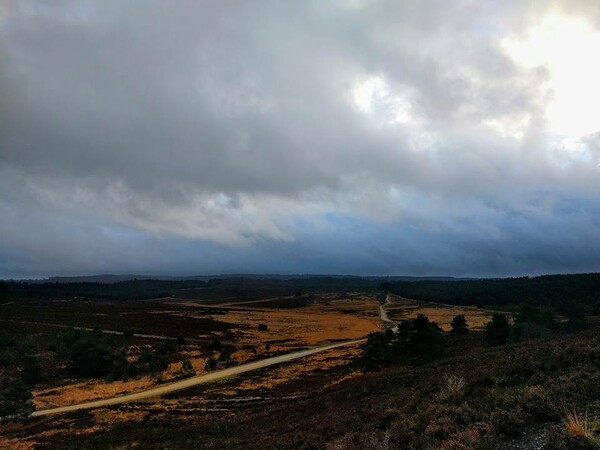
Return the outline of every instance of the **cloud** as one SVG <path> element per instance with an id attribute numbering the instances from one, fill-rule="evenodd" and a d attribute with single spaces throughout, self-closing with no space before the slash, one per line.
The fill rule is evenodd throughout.
<path id="1" fill-rule="evenodd" d="M 553 43 L 535 34 L 550 16 L 558 29 L 574 20 L 586 24 L 585 33 L 574 35 L 580 45 L 590 43 L 591 55 L 600 32 L 590 18 L 598 8 L 594 2 L 446 2 L 258 2 L 172 2 L 59 1 L 48 3 L 30 0 L 7 2 L 0 19 L 0 182 L 1 231 L 6 238 L 0 244 L 0 276 L 108 271 L 187 272 L 199 271 L 505 274 L 545 271 L 597 270 L 599 252 L 587 240 L 598 230 L 599 158 L 593 123 L 587 115 L 584 135 L 565 135 L 550 112 L 575 82 L 593 98 L 600 90 L 571 70 L 557 82 L 558 60 L 525 61 L 517 50 L 534 42 Z M 561 103 L 573 109 L 560 115 L 573 122 L 578 104 Z"/>

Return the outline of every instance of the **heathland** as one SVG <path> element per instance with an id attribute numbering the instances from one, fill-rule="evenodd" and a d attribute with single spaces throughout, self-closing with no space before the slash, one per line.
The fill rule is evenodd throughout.
<path id="1" fill-rule="evenodd" d="M 0 376 L 2 380 L 0 448 L 301 448 L 361 449 L 374 448 L 442 448 L 446 449 L 539 448 L 553 449 L 598 448 L 596 430 L 600 409 L 600 323 L 598 315 L 600 276 L 593 274 L 498 280 L 402 280 L 357 277 L 235 278 L 179 280 L 120 280 L 112 283 L 60 280 L 49 283 L 9 282 L 0 283 Z M 163 395 L 143 395 L 141 399 L 57 414 L 55 408 L 149 391 L 166 386 Z M 271 358 L 316 349 L 285 361 Z M 180 380 L 190 380 L 186 389 L 168 389 Z M 215 380 L 210 383 L 199 382 L 207 373 Z M 235 376 L 220 377 L 221 370 L 230 370 Z"/>

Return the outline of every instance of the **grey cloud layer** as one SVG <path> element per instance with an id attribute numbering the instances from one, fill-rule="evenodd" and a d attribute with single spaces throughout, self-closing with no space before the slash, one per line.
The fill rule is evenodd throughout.
<path id="1" fill-rule="evenodd" d="M 547 90 L 548 72 L 543 68 L 525 69 L 516 64 L 500 45 L 500 37 L 520 31 L 552 7 L 569 14 L 589 17 L 600 9 L 592 2 L 502 2 L 321 2 L 170 2 L 56 1 L 7 1 L 0 23 L 0 207 L 4 213 L 0 226 L 7 240 L 0 245 L 1 272 L 8 274 L 74 272 L 85 261 L 85 271 L 135 269 L 135 256 L 149 261 L 145 271 L 210 270 L 211 266 L 182 250 L 181 239 L 213 255 L 217 271 L 347 271 L 442 271 L 446 264 L 456 265 L 445 272 L 474 272 L 483 260 L 469 256 L 481 249 L 487 272 L 510 273 L 511 244 L 519 267 L 568 269 L 576 263 L 557 264 L 537 242 L 526 256 L 519 256 L 533 229 L 551 227 L 552 234 L 578 229 L 570 250 L 559 245 L 563 261 L 577 261 L 584 237 L 600 231 L 591 211 L 598 211 L 598 139 L 591 138 L 585 159 L 558 150 L 549 143 L 543 111 L 553 94 Z M 372 251 L 345 251 L 342 243 L 332 243 L 322 226 L 349 226 L 334 219 L 338 216 L 351 217 L 373 230 Z M 365 114 L 352 101 L 356 85 L 375 76 L 390 94 L 372 98 L 374 114 Z M 521 141 L 481 125 L 487 121 L 505 123 L 528 119 Z M 409 119 L 391 124 L 398 102 L 407 102 Z M 437 256 L 429 244 L 447 233 L 446 254 Z M 361 239 L 361 233 L 351 227 L 340 231 L 351 243 Z M 372 257 L 386 246 L 377 233 L 392 243 L 395 254 L 381 252 L 382 260 Z M 97 266 L 88 261 L 89 253 L 105 255 Z M 298 255 L 320 249 L 318 260 Z M 354 261 L 345 265 L 338 262 L 340 251 Z M 584 212 L 565 211 L 564 203 L 582 208 Z M 417 252 L 421 247 L 424 258 L 409 257 L 406 250 Z M 467 239 L 482 230 L 490 238 Z M 160 253 L 147 249 L 159 241 Z M 595 258 L 583 258 L 592 270 Z M 35 217 L 36 227 L 22 223 Z M 248 268 L 236 266 L 236 255 Z M 114 236 L 115 229 L 128 231 Z"/>

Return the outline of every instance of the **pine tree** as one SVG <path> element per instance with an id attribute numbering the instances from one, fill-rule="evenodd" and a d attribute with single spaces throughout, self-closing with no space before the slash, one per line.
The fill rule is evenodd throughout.
<path id="1" fill-rule="evenodd" d="M 459 335 L 468 333 L 468 325 L 466 319 L 464 315 L 457 315 L 452 319 L 451 326 L 452 327 L 451 332 L 452 334 Z"/>
<path id="2" fill-rule="evenodd" d="M 32 414 L 35 408 L 32 402 L 33 397 L 30 389 L 22 380 L 18 379 L 12 381 L 2 380 L 0 394 L 0 417 L 6 420 L 15 420 L 27 418 Z"/>
<path id="3" fill-rule="evenodd" d="M 510 335 L 510 324 L 506 315 L 502 314 L 494 314 L 491 321 L 485 325 L 486 331 L 486 341 L 488 345 L 493 346 L 503 345 L 507 342 Z"/>

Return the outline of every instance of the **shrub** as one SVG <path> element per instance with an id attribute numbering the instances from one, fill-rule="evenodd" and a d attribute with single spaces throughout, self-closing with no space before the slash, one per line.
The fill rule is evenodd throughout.
<path id="1" fill-rule="evenodd" d="M 181 368 L 180 373 L 185 376 L 191 376 L 195 375 L 195 371 L 190 360 L 188 359 L 184 359 L 181 364 Z"/>
<path id="2" fill-rule="evenodd" d="M 136 374 L 138 372 L 131 369 L 129 362 L 127 358 L 127 354 L 125 350 L 121 350 L 114 353 L 112 359 L 112 368 L 108 376 L 109 381 L 116 380 L 128 377 L 127 376 Z"/>
<path id="3" fill-rule="evenodd" d="M 21 380 L 16 379 L 12 381 L 4 380 L 0 383 L 1 388 L 0 393 L 0 417 L 6 420 L 15 420 L 27 418 L 31 415 L 35 408 L 32 402 L 33 396 L 28 386 Z"/>
<path id="4" fill-rule="evenodd" d="M 465 390 L 466 383 L 464 377 L 453 374 L 446 374 L 444 377 L 444 383 L 440 392 L 440 397 L 444 399 L 448 399 L 455 398 L 462 396 Z"/>
<path id="5" fill-rule="evenodd" d="M 214 338 L 209 345 L 209 350 L 215 351 L 221 349 L 222 347 L 222 345 L 219 339 Z"/>
<path id="6" fill-rule="evenodd" d="M 219 357 L 219 361 L 222 362 L 229 361 L 231 358 L 231 349 L 227 347 L 224 347 L 221 351 Z"/>
<path id="7" fill-rule="evenodd" d="M 566 435 L 565 437 L 570 446 L 569 448 L 580 448 L 585 449 L 590 448 L 600 448 L 600 444 L 594 439 L 592 427 L 587 413 L 581 415 L 576 408 L 573 407 L 564 409 L 564 422 Z"/>
<path id="8" fill-rule="evenodd" d="M 153 353 L 149 347 L 143 347 L 138 357 L 136 362 L 134 371 L 140 374 L 160 372 L 166 369 L 168 365 L 163 355 L 158 352 Z"/>
<path id="9" fill-rule="evenodd" d="M 392 361 L 391 338 L 382 332 L 373 332 L 368 335 L 366 344 L 363 349 L 363 358 L 365 365 L 365 371 L 374 371 L 379 369 L 381 365 Z"/>
<path id="10" fill-rule="evenodd" d="M 444 346 L 443 333 L 438 324 L 429 320 L 426 316 L 419 314 L 415 319 L 400 321 L 397 334 L 391 331 L 370 333 L 363 349 L 363 356 L 366 371 L 376 370 L 383 364 L 395 361 L 409 360 L 413 365 L 419 365 L 439 359 L 443 353 Z"/>
<path id="11" fill-rule="evenodd" d="M 128 340 L 132 340 L 134 336 L 134 332 L 133 328 L 126 328 L 124 332 L 123 333 L 123 337 Z"/>
<path id="12" fill-rule="evenodd" d="M 569 310 L 567 316 L 568 319 L 567 324 L 567 331 L 572 332 L 577 332 L 586 329 L 587 327 L 586 319 L 585 314 L 585 310 L 583 306 L 579 304 L 574 304 Z"/>
<path id="13" fill-rule="evenodd" d="M 457 335 L 465 334 L 468 333 L 468 325 L 466 319 L 464 315 L 457 315 L 452 319 L 451 326 L 451 333 Z"/>
<path id="14" fill-rule="evenodd" d="M 24 340 L 19 350 L 19 354 L 23 369 L 21 375 L 23 381 L 28 384 L 34 384 L 40 381 L 43 377 L 43 370 L 35 343 L 29 338 Z"/>
<path id="15" fill-rule="evenodd" d="M 543 447 L 544 450 L 596 450 L 600 448 L 600 445 L 593 439 L 583 436 L 570 434 L 567 429 L 563 427 L 556 426 L 551 428 L 546 432 L 545 443 Z"/>
<path id="16" fill-rule="evenodd" d="M 164 355 L 172 353 L 175 351 L 175 341 L 172 339 L 168 338 L 163 340 L 161 344 L 158 348 L 157 351 L 158 355 Z"/>
<path id="17" fill-rule="evenodd" d="M 89 378 L 106 375 L 111 372 L 112 367 L 113 357 L 111 350 L 102 339 L 95 334 L 82 334 L 78 339 L 74 341 L 66 351 L 68 360 L 68 367 L 76 375 Z"/>
<path id="18" fill-rule="evenodd" d="M 205 369 L 206 371 L 210 371 L 216 369 L 218 365 L 218 361 L 215 358 L 211 357 L 207 359 L 205 363 Z"/>
<path id="19" fill-rule="evenodd" d="M 419 365 L 434 361 L 438 359 L 443 355 L 444 345 L 443 334 L 441 329 L 436 322 L 430 321 L 428 317 L 420 313 L 416 318 L 409 322 L 410 327 L 405 327 L 407 332 L 403 335 L 398 332 L 399 341 L 399 345 L 407 347 L 410 359 L 413 365 Z"/>
<path id="20" fill-rule="evenodd" d="M 391 448 L 389 444 L 389 438 L 383 433 L 376 431 L 370 431 L 368 432 L 350 432 L 332 442 L 325 448 L 328 450 L 387 450 Z"/>
<path id="21" fill-rule="evenodd" d="M 258 326 L 258 330 L 261 331 L 267 331 L 268 329 L 268 328 L 267 324 L 259 324 Z"/>
<path id="22" fill-rule="evenodd" d="M 505 345 L 508 340 L 510 333 L 510 324 L 506 315 L 502 314 L 494 314 L 490 322 L 485 325 L 486 333 L 486 341 L 488 345 L 493 346 Z"/>
<path id="23" fill-rule="evenodd" d="M 6 334 L 1 329 L 0 332 L 0 351 L 4 351 L 5 350 L 9 347 L 10 341 L 10 340 Z"/>
<path id="24" fill-rule="evenodd" d="M 547 307 L 541 312 L 540 317 L 540 323 L 547 328 L 552 331 L 556 331 L 559 327 L 554 311 L 551 307 Z"/>

